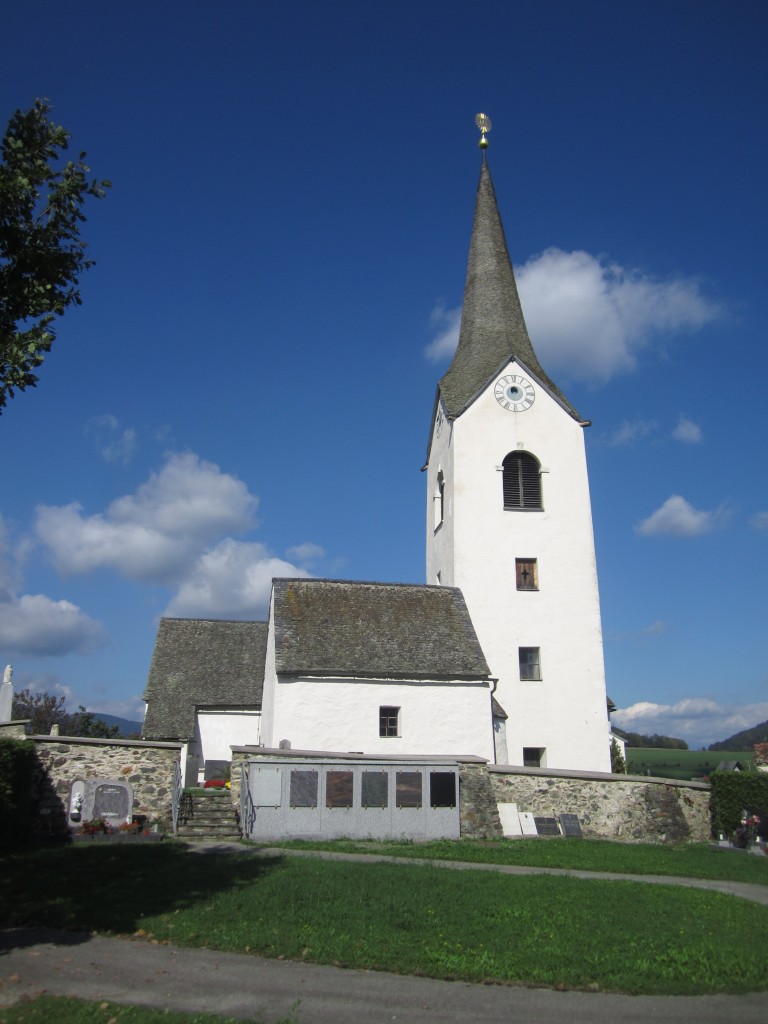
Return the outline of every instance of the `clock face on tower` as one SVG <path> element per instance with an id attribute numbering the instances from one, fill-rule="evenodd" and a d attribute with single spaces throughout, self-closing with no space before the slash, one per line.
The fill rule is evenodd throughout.
<path id="1" fill-rule="evenodd" d="M 517 375 L 506 375 L 498 379 L 494 387 L 494 396 L 501 407 L 509 411 L 525 411 L 531 407 L 535 399 L 535 391 L 533 385 L 524 377 Z"/>

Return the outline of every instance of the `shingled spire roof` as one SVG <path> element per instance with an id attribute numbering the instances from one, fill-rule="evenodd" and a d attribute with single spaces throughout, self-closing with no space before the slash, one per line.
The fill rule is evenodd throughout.
<path id="1" fill-rule="evenodd" d="M 459 416 L 498 372 L 514 357 L 543 385 L 547 388 L 573 417 L 580 421 L 579 415 L 541 367 L 527 332 L 489 169 L 484 154 L 477 193 L 458 346 L 450 367 L 438 384 L 449 417 Z"/>

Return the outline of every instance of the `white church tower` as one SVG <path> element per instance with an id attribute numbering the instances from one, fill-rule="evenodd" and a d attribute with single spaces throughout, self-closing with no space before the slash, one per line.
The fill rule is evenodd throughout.
<path id="1" fill-rule="evenodd" d="M 485 153 L 488 120 L 479 114 L 483 159 L 476 201 L 458 346 L 450 367 L 438 385 L 427 459 L 427 583 L 460 587 L 493 676 L 498 678 L 493 706 L 496 762 L 561 769 L 610 771 L 610 748 L 598 589 L 584 435 L 585 422 L 541 367 L 527 332 Z"/>

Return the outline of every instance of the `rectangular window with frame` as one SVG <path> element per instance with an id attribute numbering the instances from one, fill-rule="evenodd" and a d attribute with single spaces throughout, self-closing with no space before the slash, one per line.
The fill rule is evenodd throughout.
<path id="1" fill-rule="evenodd" d="M 523 765 L 526 767 L 544 767 L 544 761 L 546 748 L 523 747 Z"/>
<path id="2" fill-rule="evenodd" d="M 541 671 L 540 648 L 536 647 L 519 647 L 519 657 L 520 679 L 526 681 L 539 681 L 542 677 Z"/>
<path id="3" fill-rule="evenodd" d="M 379 733 L 380 737 L 396 737 L 400 735 L 399 728 L 399 722 L 400 708 L 392 706 L 381 706 L 379 709 Z"/>
<path id="4" fill-rule="evenodd" d="M 518 591 L 539 591 L 538 581 L 537 559 L 523 558 L 515 558 L 516 574 L 516 587 Z"/>

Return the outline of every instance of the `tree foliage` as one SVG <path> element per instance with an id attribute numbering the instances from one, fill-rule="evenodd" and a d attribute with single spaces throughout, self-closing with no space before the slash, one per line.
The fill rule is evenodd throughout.
<path id="1" fill-rule="evenodd" d="M 627 765 L 622 751 L 616 739 L 612 737 L 611 742 L 611 772 L 615 774 L 627 774 Z"/>
<path id="2" fill-rule="evenodd" d="M 624 739 L 629 747 L 655 748 L 668 749 L 678 749 L 685 750 L 689 749 L 686 741 L 681 739 L 658 734 L 647 735 L 623 730 L 614 726 L 613 731 L 618 735 Z"/>
<path id="3" fill-rule="evenodd" d="M 36 99 L 30 111 L 17 111 L 10 120 L 0 150 L 0 412 L 14 394 L 38 383 L 36 372 L 55 339 L 54 318 L 61 316 L 70 305 L 80 305 L 79 276 L 95 262 L 85 256 L 87 245 L 80 237 L 80 223 L 85 220 L 82 210 L 87 197 L 103 198 L 111 182 L 89 178 L 84 152 L 75 160 L 62 161 L 62 152 L 68 149 L 69 132 L 49 120 L 50 107 L 46 100 Z"/>
<path id="4" fill-rule="evenodd" d="M 12 715 L 13 720 L 29 720 L 31 733 L 38 735 L 50 734 L 52 727 L 58 724 L 60 735 L 97 738 L 116 738 L 119 734 L 119 728 L 116 724 L 110 726 L 98 719 L 93 712 L 88 712 L 82 704 L 75 713 L 70 714 L 65 708 L 65 698 L 44 692 L 35 694 L 27 688 L 16 693 L 13 698 Z"/>
<path id="5" fill-rule="evenodd" d="M 708 751 L 750 751 L 756 743 L 768 742 L 768 719 L 749 729 L 743 730 L 724 740 L 709 745 Z"/>

